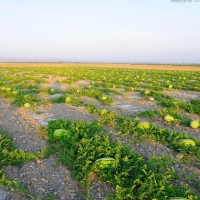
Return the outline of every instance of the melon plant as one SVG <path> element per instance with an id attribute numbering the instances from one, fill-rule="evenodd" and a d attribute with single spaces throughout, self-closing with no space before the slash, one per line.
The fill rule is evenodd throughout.
<path id="1" fill-rule="evenodd" d="M 17 89 L 16 91 L 15 89 L 12 93 L 13 95 L 17 95 L 18 93 Z"/>
<path id="2" fill-rule="evenodd" d="M 67 97 L 65 100 L 66 103 L 71 103 L 72 102 L 72 98 L 71 97 Z"/>
<path id="3" fill-rule="evenodd" d="M 11 88 L 6 88 L 6 91 L 9 92 L 11 91 Z"/>
<path id="4" fill-rule="evenodd" d="M 114 166 L 115 162 L 115 159 L 110 157 L 104 157 L 106 158 L 101 158 L 96 160 L 94 163 L 94 167 L 98 169 L 107 169 Z"/>
<path id="5" fill-rule="evenodd" d="M 29 94 L 25 94 L 27 95 L 23 95 L 25 96 L 22 98 L 27 99 L 31 98 L 31 95 Z"/>
<path id="6" fill-rule="evenodd" d="M 164 118 L 165 121 L 169 122 L 174 121 L 174 117 L 169 115 L 168 113 Z"/>
<path id="7" fill-rule="evenodd" d="M 70 132 L 68 130 L 64 129 L 59 129 L 55 130 L 53 134 L 54 138 L 59 139 L 60 139 L 61 136 L 69 136 L 70 134 Z"/>
<path id="8" fill-rule="evenodd" d="M 146 122 L 141 122 L 138 124 L 138 128 L 143 129 L 149 129 L 150 127 L 150 123 Z"/>
<path id="9" fill-rule="evenodd" d="M 198 128 L 200 124 L 198 120 L 194 120 L 190 122 L 190 127 L 194 129 Z"/>
<path id="10" fill-rule="evenodd" d="M 196 144 L 194 140 L 188 139 L 182 139 L 178 141 L 178 144 L 181 146 L 196 146 Z"/>
<path id="11" fill-rule="evenodd" d="M 1 87 L 1 91 L 5 91 L 7 89 L 5 87 Z"/>

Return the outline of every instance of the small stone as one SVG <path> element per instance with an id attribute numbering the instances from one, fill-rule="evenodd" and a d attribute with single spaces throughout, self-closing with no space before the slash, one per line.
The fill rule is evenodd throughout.
<path id="1" fill-rule="evenodd" d="M 98 193 L 97 196 L 97 198 L 101 198 L 101 193 Z"/>
<path id="2" fill-rule="evenodd" d="M 77 195 L 75 193 L 71 193 L 70 195 L 71 197 L 75 197 Z"/>
<path id="3" fill-rule="evenodd" d="M 6 200 L 7 196 L 7 194 L 4 190 L 0 189 L 0 200 Z"/>
<path id="4" fill-rule="evenodd" d="M 22 174 L 20 174 L 20 178 L 21 178 L 25 175 Z"/>

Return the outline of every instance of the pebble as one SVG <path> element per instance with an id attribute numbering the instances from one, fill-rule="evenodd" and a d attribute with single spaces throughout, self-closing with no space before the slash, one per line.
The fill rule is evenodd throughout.
<path id="1" fill-rule="evenodd" d="M 7 192 L 6 192 L 2 189 L 0 187 L 0 200 L 6 200 L 7 196 Z"/>

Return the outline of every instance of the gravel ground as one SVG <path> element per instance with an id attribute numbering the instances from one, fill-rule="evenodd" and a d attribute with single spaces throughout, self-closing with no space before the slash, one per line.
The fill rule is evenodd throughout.
<path id="1" fill-rule="evenodd" d="M 133 114 L 147 110 L 159 109 L 163 108 L 162 107 L 158 105 L 157 106 L 155 102 L 146 100 L 141 96 L 139 92 L 127 92 L 129 93 L 124 93 L 124 96 L 120 95 L 113 96 L 114 100 L 114 104 L 111 105 L 111 108 L 115 110 L 115 111 L 119 113 L 123 113 L 127 115 Z"/>
<path id="2" fill-rule="evenodd" d="M 93 121 L 98 119 L 98 116 L 96 115 L 88 114 L 86 111 L 85 107 L 79 106 L 81 107 L 76 107 L 69 104 L 63 103 L 56 103 L 58 104 L 54 104 L 42 105 L 37 107 L 37 111 L 41 113 L 39 114 L 37 114 L 37 113 L 33 111 L 29 111 L 29 112 L 35 120 L 37 120 L 40 125 L 44 125 L 48 123 L 49 120 L 58 119 L 58 118 L 68 120 L 78 120 L 89 121 Z"/>
<path id="3" fill-rule="evenodd" d="M 50 158 L 38 160 L 37 162 L 26 162 L 21 169 L 14 166 L 8 166 L 4 167 L 4 173 L 9 177 L 11 177 L 20 182 L 25 187 L 32 193 L 37 200 L 40 197 L 44 197 L 48 194 L 55 194 L 57 198 L 55 198 L 59 200 L 84 199 L 80 195 L 79 189 L 76 182 L 71 174 L 69 169 L 64 165 L 56 164 L 57 160 L 55 156 L 48 157 Z"/>
<path id="4" fill-rule="evenodd" d="M 200 98 L 200 92 L 190 91 L 179 90 L 175 90 L 173 91 L 164 91 L 163 93 L 167 95 L 171 96 L 176 99 L 184 101 L 191 101 L 189 100 Z"/>
<path id="5" fill-rule="evenodd" d="M 40 88 L 48 88 L 61 90 L 65 90 L 71 87 L 69 84 L 61 83 L 63 84 L 59 83 L 52 83 L 54 84 L 50 83 L 41 83 L 40 86 Z"/>
<path id="6" fill-rule="evenodd" d="M 39 127 L 39 123 L 35 120 L 33 118 L 26 109 L 22 108 L 17 108 L 11 105 L 9 105 L 9 103 L 4 100 L 0 99 L 0 129 L 5 129 L 9 135 L 10 134 L 13 137 L 14 141 L 16 147 L 23 150 L 27 152 L 36 152 L 46 146 L 47 144 L 45 141 L 38 138 L 37 130 Z"/>
<path id="7" fill-rule="evenodd" d="M 0 187 L 0 200 L 28 200 L 24 197 L 22 197 L 24 196 L 16 192 L 12 191 L 9 190 L 4 188 Z"/>

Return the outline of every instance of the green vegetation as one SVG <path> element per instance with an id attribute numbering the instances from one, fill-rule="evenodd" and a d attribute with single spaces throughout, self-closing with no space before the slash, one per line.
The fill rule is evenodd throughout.
<path id="1" fill-rule="evenodd" d="M 168 160 L 168 162 L 165 157 L 160 158 L 152 157 L 147 160 L 145 160 L 139 155 L 125 146 L 120 144 L 119 142 L 113 142 L 109 141 L 108 136 L 101 136 L 102 129 L 94 123 L 86 123 L 81 121 L 75 122 L 73 121 L 55 120 L 49 122 L 48 128 L 49 142 L 53 147 L 58 146 L 55 153 L 59 153 L 59 157 L 60 161 L 70 166 L 75 177 L 83 182 L 86 187 L 88 188 L 94 174 L 98 175 L 100 180 L 103 180 L 112 184 L 115 188 L 114 198 L 119 199 L 155 199 L 159 200 L 168 199 L 171 197 L 188 197 L 191 199 L 197 199 L 197 196 L 193 195 L 193 192 L 188 189 L 187 186 L 179 187 L 173 184 L 173 179 L 177 178 L 172 171 L 174 170 L 169 167 L 172 161 Z M 115 158 L 115 162 L 107 168 L 103 167 L 103 168 L 96 167 L 96 160 L 105 157 Z M 54 132 L 58 129 L 65 129 L 71 134 L 64 135 L 60 138 L 54 137 Z"/>

